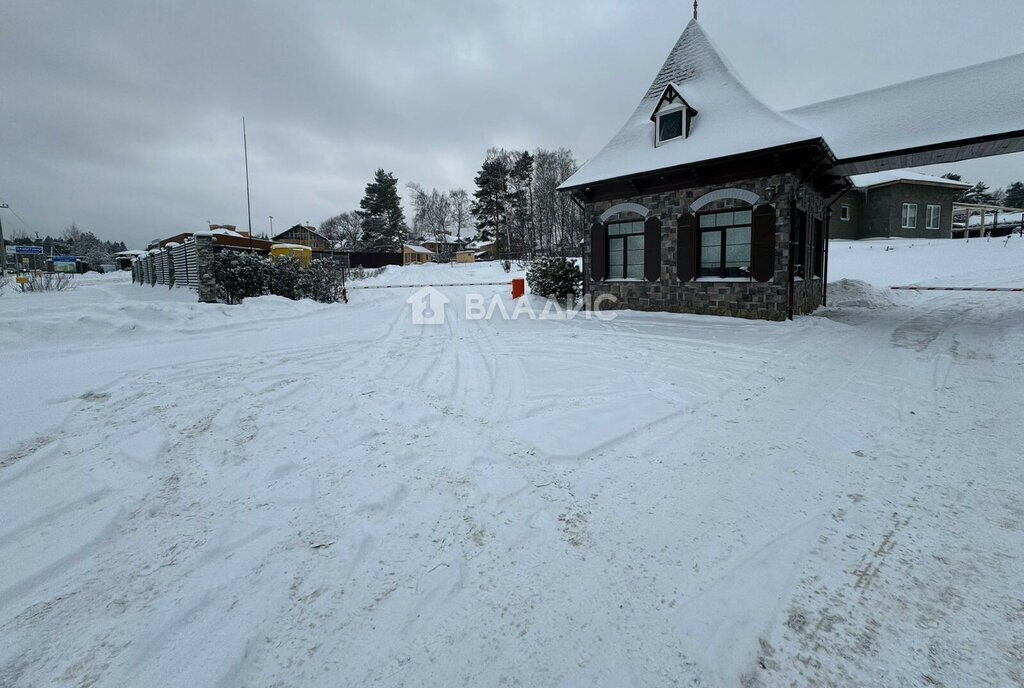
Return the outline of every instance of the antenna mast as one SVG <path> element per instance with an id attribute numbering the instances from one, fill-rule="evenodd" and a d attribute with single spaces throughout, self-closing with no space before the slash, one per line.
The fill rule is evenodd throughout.
<path id="1" fill-rule="evenodd" d="M 243 130 L 243 140 L 245 164 L 247 203 L 248 222 L 249 244 L 250 252 L 253 247 L 252 240 L 251 209 L 248 166 L 247 155 L 247 144 L 245 122 L 245 117 L 242 118 Z"/>

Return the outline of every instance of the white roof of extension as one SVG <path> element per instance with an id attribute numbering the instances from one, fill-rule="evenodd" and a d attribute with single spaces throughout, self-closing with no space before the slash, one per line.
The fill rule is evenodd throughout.
<path id="1" fill-rule="evenodd" d="M 971 184 L 917 172 L 910 170 L 903 169 L 851 176 L 850 179 L 857 188 L 865 188 L 900 182 L 920 183 L 964 189 L 971 188 Z"/>
<path id="2" fill-rule="evenodd" d="M 786 111 L 785 115 L 797 123 L 819 133 L 839 159 L 852 158 L 1007 132 L 1024 130 L 1024 108 L 1021 101 L 1024 90 L 1024 54 L 1021 54 Z"/>
<path id="3" fill-rule="evenodd" d="M 611 179 L 801 142 L 819 139 L 818 135 L 798 125 L 771 109 L 750 93 L 695 20 L 691 20 L 677 42 L 640 104 L 625 125 L 605 147 L 559 187 L 565 189 Z M 650 118 L 666 88 L 670 83 L 698 114 L 693 118 L 689 136 L 655 145 L 655 129 Z"/>
<path id="4" fill-rule="evenodd" d="M 414 244 L 410 244 L 406 243 L 404 247 L 415 253 L 429 254 L 433 256 L 433 252 L 426 248 L 422 246 Z"/>

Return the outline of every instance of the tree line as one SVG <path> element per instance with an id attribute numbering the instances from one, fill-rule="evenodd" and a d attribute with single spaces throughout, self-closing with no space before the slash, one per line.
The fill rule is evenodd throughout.
<path id="1" fill-rule="evenodd" d="M 955 202 L 960 203 L 980 205 L 996 205 L 1017 208 L 1024 208 L 1024 182 L 1020 181 L 1013 182 L 1004 189 L 1000 188 L 993 190 L 983 181 L 979 181 L 973 187 L 962 192 L 956 197 Z M 955 181 L 963 181 L 960 175 L 953 173 L 946 173 L 942 177 Z"/>
<path id="2" fill-rule="evenodd" d="M 78 227 L 76 223 L 71 223 L 58 238 L 47 235 L 42 239 L 37 235 L 33 238 L 26 235 L 22 235 L 9 239 L 5 239 L 4 243 L 11 245 L 41 246 L 45 255 L 74 255 L 87 261 L 90 265 L 95 266 L 112 262 L 116 253 L 127 250 L 125 243 L 101 240 L 93 232 L 84 230 Z"/>
<path id="3" fill-rule="evenodd" d="M 493 148 L 488 150 L 474 181 L 475 187 L 472 194 L 461 188 L 448 190 L 426 189 L 412 180 L 405 184 L 412 216 L 407 222 L 401 202 L 398 179 L 393 173 L 378 169 L 366 187 L 358 209 L 340 213 L 321 222 L 320 232 L 346 250 L 399 251 L 402 243 L 431 240 L 446 245 L 474 240 L 482 242 L 495 241 L 503 256 L 532 257 L 539 255 L 576 255 L 583 238 L 583 211 L 566 195 L 558 193 L 557 186 L 577 169 L 577 163 L 569 149 L 518 151 Z"/>

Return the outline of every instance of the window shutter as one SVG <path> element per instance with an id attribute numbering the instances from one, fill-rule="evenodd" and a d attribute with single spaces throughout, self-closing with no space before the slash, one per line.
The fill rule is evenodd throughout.
<path id="1" fill-rule="evenodd" d="M 661 220 L 652 216 L 645 221 L 644 230 L 644 269 L 645 279 L 649 281 L 658 281 L 661 276 Z"/>
<path id="2" fill-rule="evenodd" d="M 601 281 L 606 278 L 607 264 L 607 227 L 602 223 L 594 223 L 591 228 L 591 253 L 590 258 L 591 278 L 596 281 Z"/>
<path id="3" fill-rule="evenodd" d="M 774 276 L 775 264 L 776 213 L 774 207 L 769 204 L 763 204 L 754 208 L 752 221 L 751 256 L 751 274 L 754 280 L 761 282 L 767 282 L 772 280 Z"/>
<path id="4" fill-rule="evenodd" d="M 697 228 L 695 215 L 691 213 L 684 213 L 679 216 L 677 223 L 677 276 L 680 281 L 692 281 L 696 275 L 697 261 Z"/>

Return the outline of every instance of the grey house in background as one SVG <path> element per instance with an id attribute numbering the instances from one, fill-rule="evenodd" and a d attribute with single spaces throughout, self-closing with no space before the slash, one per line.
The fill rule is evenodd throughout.
<path id="1" fill-rule="evenodd" d="M 830 222 L 830 239 L 859 239 L 889 237 L 918 238 L 951 238 L 953 202 L 957 196 L 972 185 L 908 170 L 896 170 L 850 177 L 855 187 L 843 195 L 835 206 Z"/>

